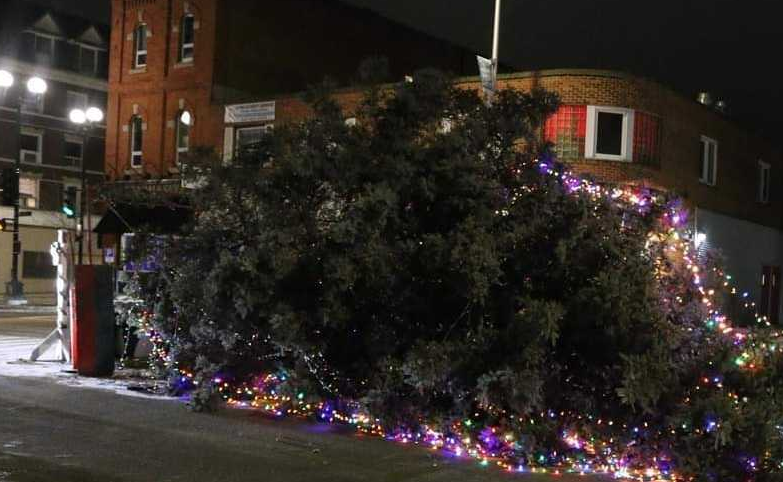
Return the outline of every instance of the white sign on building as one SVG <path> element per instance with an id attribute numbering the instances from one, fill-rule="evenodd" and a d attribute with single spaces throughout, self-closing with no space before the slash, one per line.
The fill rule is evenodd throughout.
<path id="1" fill-rule="evenodd" d="M 275 101 L 269 101 L 267 102 L 262 102 L 228 105 L 225 108 L 225 124 L 249 123 L 270 122 L 275 121 L 276 105 Z"/>

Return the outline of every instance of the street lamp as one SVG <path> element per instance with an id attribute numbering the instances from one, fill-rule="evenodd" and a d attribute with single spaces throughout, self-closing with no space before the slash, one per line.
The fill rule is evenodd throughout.
<path id="1" fill-rule="evenodd" d="M 14 83 L 14 79 L 13 75 L 9 72 L 5 70 L 0 70 L 0 88 L 5 89 L 12 87 Z"/>
<path id="2" fill-rule="evenodd" d="M 27 85 L 27 90 L 32 94 L 37 95 L 41 95 L 45 94 L 48 88 L 47 84 L 44 80 L 39 77 L 33 77 L 28 80 Z"/>
<path id="3" fill-rule="evenodd" d="M 25 92 L 21 91 L 17 100 L 17 133 L 20 145 L 16 156 L 14 170 L 14 181 L 17 185 L 15 190 L 17 194 L 14 201 L 12 261 L 11 281 L 6 286 L 6 291 L 10 298 L 9 302 L 13 304 L 25 304 L 23 284 L 19 281 L 19 256 L 21 252 L 21 243 L 19 235 L 19 225 L 20 203 L 18 184 L 21 171 L 21 159 L 22 109 L 24 101 Z M 40 77 L 34 76 L 28 79 L 26 83 L 26 92 L 37 97 L 45 94 L 48 88 L 46 81 Z M 5 70 L 0 69 L 0 87 L 4 98 L 8 89 L 14 85 L 15 81 L 13 74 Z"/>
<path id="4" fill-rule="evenodd" d="M 100 123 L 104 118 L 104 113 L 100 108 L 94 107 L 90 107 L 85 110 L 76 108 L 70 111 L 69 116 L 70 121 L 80 128 L 83 137 L 82 148 L 81 171 L 81 194 L 80 198 L 78 236 L 79 243 L 78 260 L 78 264 L 81 265 L 83 261 L 83 244 L 84 216 L 86 205 L 87 182 L 86 175 L 86 166 L 84 156 L 84 150 L 87 144 L 89 132 L 93 124 Z"/>

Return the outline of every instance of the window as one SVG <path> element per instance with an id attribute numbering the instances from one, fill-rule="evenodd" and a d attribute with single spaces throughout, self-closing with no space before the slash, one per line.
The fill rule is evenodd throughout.
<path id="1" fill-rule="evenodd" d="M 239 155 L 252 154 L 256 153 L 261 146 L 265 133 L 272 129 L 271 123 L 270 125 L 251 127 L 241 128 L 237 129 L 236 140 L 236 151 Z"/>
<path id="2" fill-rule="evenodd" d="M 36 60 L 41 61 L 50 61 L 54 59 L 54 38 L 52 37 L 36 34 L 34 34 L 35 42 L 35 52 Z"/>
<path id="3" fill-rule="evenodd" d="M 190 143 L 190 130 L 193 123 L 193 118 L 190 112 L 185 109 L 178 114 L 176 122 L 176 144 L 177 162 L 180 163 L 180 155 L 185 154 L 189 151 Z"/>
<path id="4" fill-rule="evenodd" d="M 69 91 L 67 92 L 66 109 L 66 114 L 70 113 L 71 109 L 86 109 L 88 105 L 88 98 L 85 93 Z"/>
<path id="5" fill-rule="evenodd" d="M 79 51 L 79 66 L 80 72 L 95 75 L 98 73 L 98 50 L 83 46 L 80 46 Z"/>
<path id="6" fill-rule="evenodd" d="M 36 208 L 38 204 L 39 192 L 39 183 L 38 179 L 29 177 L 20 177 L 19 185 L 20 207 L 23 208 Z"/>
<path id="7" fill-rule="evenodd" d="M 142 68 L 147 66 L 147 27 L 145 24 L 141 24 L 135 29 L 134 36 L 134 68 Z"/>
<path id="8" fill-rule="evenodd" d="M 29 113 L 44 113 L 44 95 L 38 95 L 30 93 L 25 91 L 22 96 L 22 111 Z"/>
<path id="9" fill-rule="evenodd" d="M 179 62 L 192 62 L 194 57 L 195 35 L 195 19 L 192 14 L 188 14 L 183 17 L 181 22 L 180 43 Z"/>
<path id="10" fill-rule="evenodd" d="M 65 135 L 64 152 L 64 156 L 65 165 L 75 167 L 80 167 L 83 159 L 83 139 L 77 136 Z"/>
<path id="11" fill-rule="evenodd" d="M 22 128 L 20 139 L 20 153 L 22 162 L 26 163 L 39 164 L 42 162 L 42 149 L 43 133 L 39 130 L 28 128 Z"/>
<path id="12" fill-rule="evenodd" d="M 558 110 L 548 118 L 544 126 L 544 139 L 554 145 L 553 150 L 559 160 L 574 160 L 585 157 L 585 150 L 587 107 L 583 105 L 561 105 Z"/>
<path id="13" fill-rule="evenodd" d="M 142 166 L 143 160 L 143 123 L 141 117 L 135 116 L 131 119 L 130 128 L 131 150 L 131 167 L 137 168 Z"/>
<path id="14" fill-rule="evenodd" d="M 623 161 L 630 162 L 633 158 L 633 147 L 634 111 L 621 108 L 588 106 L 587 113 L 587 132 L 585 150 L 587 158 Z"/>
<path id="15" fill-rule="evenodd" d="M 22 266 L 22 275 L 24 278 L 39 279 L 56 279 L 57 267 L 52 264 L 52 255 L 48 252 L 23 251 Z"/>
<path id="16" fill-rule="evenodd" d="M 660 118 L 655 115 L 643 112 L 635 111 L 634 116 L 633 162 L 645 165 L 657 167 L 660 166 L 661 154 L 662 123 Z"/>
<path id="17" fill-rule="evenodd" d="M 770 197 L 770 188 L 771 166 L 769 164 L 759 160 L 759 176 L 758 197 L 758 201 L 762 203 L 769 203 Z"/>
<path id="18" fill-rule="evenodd" d="M 718 143 L 713 139 L 703 136 L 702 135 L 700 143 L 700 175 L 699 179 L 702 183 L 713 186 L 716 184 L 717 176 L 717 163 Z"/>

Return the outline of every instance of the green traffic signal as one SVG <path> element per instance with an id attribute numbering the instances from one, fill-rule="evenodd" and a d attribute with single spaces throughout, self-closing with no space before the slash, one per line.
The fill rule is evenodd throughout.
<path id="1" fill-rule="evenodd" d="M 61 212 L 66 215 L 67 218 L 71 219 L 76 217 L 76 189 L 71 187 L 65 189 L 63 195 L 63 201 L 61 209 Z"/>

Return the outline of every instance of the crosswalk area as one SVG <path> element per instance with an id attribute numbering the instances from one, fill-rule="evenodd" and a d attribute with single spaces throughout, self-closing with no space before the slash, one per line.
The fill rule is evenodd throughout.
<path id="1" fill-rule="evenodd" d="M 0 317 L 0 361 L 10 361 L 28 358 L 33 350 L 47 335 L 55 326 L 54 315 L 40 315 L 32 316 L 2 313 Z M 0 364 L 0 376 L 4 370 Z"/>

